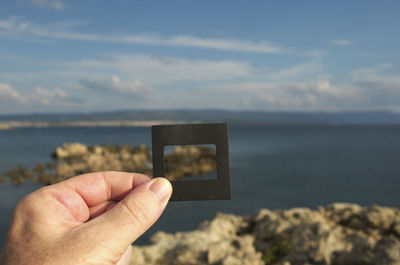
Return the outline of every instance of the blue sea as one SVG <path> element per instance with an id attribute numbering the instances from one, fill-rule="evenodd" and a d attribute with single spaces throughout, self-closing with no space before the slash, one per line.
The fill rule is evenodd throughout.
<path id="1" fill-rule="evenodd" d="M 324 125 L 316 126 L 289 125 L 285 126 L 231 126 L 229 128 L 232 201 L 171 202 L 160 220 L 144 235 L 135 244 L 145 244 L 153 233 L 158 230 L 173 232 L 195 229 L 201 221 L 212 218 L 219 212 L 251 215 L 261 208 L 277 209 L 295 207 L 315 207 L 336 202 L 350 202 L 365 205 L 376 204 L 400 208 L 400 126 L 357 126 L 353 125 L 339 126 Z M 87 144 L 122 144 L 137 145 L 142 143 L 151 146 L 151 129 L 138 127 L 118 127 L 110 128 L 97 127 L 93 128 L 29 128 L 16 130 L 0 131 L 0 174 L 20 164 L 30 167 L 36 164 L 51 161 L 50 154 L 56 147 L 68 142 L 79 142 Z M 13 209 L 20 198 L 41 186 L 37 184 L 27 184 L 16 186 L 9 184 L 0 184 L 0 248 L 3 244 Z"/>

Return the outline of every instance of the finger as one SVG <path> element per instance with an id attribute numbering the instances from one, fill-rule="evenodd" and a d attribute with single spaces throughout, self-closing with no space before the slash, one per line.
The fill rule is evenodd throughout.
<path id="1" fill-rule="evenodd" d="M 100 240 L 114 246 L 124 249 L 133 242 L 141 235 L 159 218 L 165 207 L 172 193 L 172 187 L 169 181 L 164 178 L 158 178 L 143 184 L 137 187 L 122 200 L 118 203 L 110 210 L 86 223 L 82 228 L 89 237 L 95 234 L 96 240 Z"/>
<path id="2" fill-rule="evenodd" d="M 95 206 L 89 208 L 89 220 L 93 219 L 102 214 L 108 210 L 110 209 L 118 203 L 115 201 L 107 201 Z"/>
<path id="3" fill-rule="evenodd" d="M 151 177 L 142 174 L 119 172 L 101 172 L 97 173 L 91 173 L 82 175 L 72 178 L 60 183 L 42 188 L 40 192 L 45 193 L 62 206 L 62 208 L 66 211 L 65 216 L 69 215 L 72 219 L 81 223 L 88 221 L 91 215 L 90 208 L 93 208 L 93 212 L 97 211 L 102 212 L 102 205 L 108 201 L 113 200 L 120 200 L 135 187 L 141 184 L 149 181 Z"/>
<path id="4" fill-rule="evenodd" d="M 142 174 L 135 173 L 117 172 L 110 171 L 108 172 L 101 172 L 85 174 L 72 178 L 58 184 L 68 187 L 78 193 L 86 203 L 88 207 L 94 206 L 106 201 L 111 200 L 119 201 L 136 186 L 148 181 L 152 178 Z"/>

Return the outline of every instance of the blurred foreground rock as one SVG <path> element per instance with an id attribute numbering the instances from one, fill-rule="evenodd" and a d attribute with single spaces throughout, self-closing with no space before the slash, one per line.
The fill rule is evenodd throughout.
<path id="1" fill-rule="evenodd" d="M 314 210 L 303 208 L 271 211 L 263 208 L 254 217 L 243 217 L 224 214 L 218 214 L 213 220 L 202 223 L 197 230 L 172 234 L 158 232 L 152 237 L 150 246 L 134 246 L 132 265 L 217 265 L 252 265 L 271 264 L 294 265 L 324 265 L 371 265 L 375 264 L 386 265 L 400 265 L 400 210 L 393 208 L 374 206 L 363 208 L 354 204 L 341 204 L 337 203 Z"/>
<path id="2" fill-rule="evenodd" d="M 105 171 L 121 171 L 134 172 L 152 175 L 152 160 L 150 151 L 148 147 L 144 145 L 135 147 L 124 145 L 119 146 L 111 145 L 106 145 L 102 146 L 98 145 L 89 146 L 78 143 L 69 143 L 57 148 L 52 155 L 55 161 L 45 164 L 40 164 L 29 170 L 21 166 L 16 167 L 5 174 L 5 176 L 0 178 L 0 182 L 4 182 L 8 177 L 15 184 L 23 183 L 27 179 L 32 179 L 37 182 L 48 184 L 52 184 L 80 174 L 92 172 Z M 216 151 L 210 147 L 204 146 L 178 146 L 165 156 L 166 164 L 166 176 L 170 179 L 178 179 L 188 176 L 194 176 L 199 175 L 216 170 Z"/>

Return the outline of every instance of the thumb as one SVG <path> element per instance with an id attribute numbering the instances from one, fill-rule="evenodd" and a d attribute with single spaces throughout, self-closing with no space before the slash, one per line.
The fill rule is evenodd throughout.
<path id="1" fill-rule="evenodd" d="M 132 247 L 130 244 L 124 253 L 121 257 L 121 258 L 117 263 L 116 265 L 129 265 L 131 263 L 132 255 Z"/>
<path id="2" fill-rule="evenodd" d="M 95 236 L 97 240 L 100 240 L 117 251 L 125 251 L 127 246 L 131 244 L 148 229 L 149 229 L 160 216 L 165 208 L 172 193 L 172 187 L 169 181 L 164 178 L 157 178 L 142 184 L 133 189 L 126 197 L 109 210 L 96 218 L 86 223 L 89 230 L 93 230 L 89 233 Z"/>

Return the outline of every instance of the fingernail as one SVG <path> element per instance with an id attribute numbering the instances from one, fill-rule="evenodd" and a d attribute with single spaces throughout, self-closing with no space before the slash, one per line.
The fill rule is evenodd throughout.
<path id="1" fill-rule="evenodd" d="M 171 185 L 168 180 L 167 180 L 164 178 L 156 178 L 152 184 L 151 183 L 150 189 L 155 195 L 159 201 L 161 205 L 165 204 L 165 202 L 169 199 L 171 191 Z"/>

